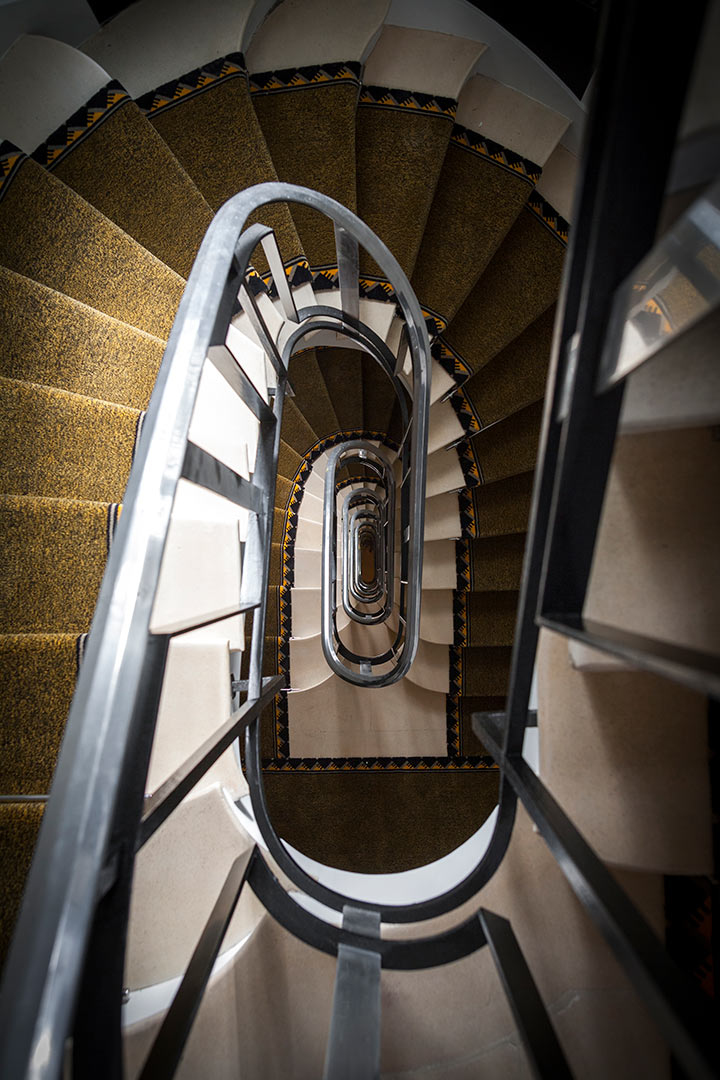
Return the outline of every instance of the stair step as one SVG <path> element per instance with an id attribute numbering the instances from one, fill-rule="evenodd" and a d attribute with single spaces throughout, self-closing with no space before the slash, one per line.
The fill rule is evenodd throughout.
<path id="1" fill-rule="evenodd" d="M 0 803 L 0 965 L 4 962 L 7 953 L 20 906 L 23 892 L 44 810 L 44 803 Z"/>
<path id="2" fill-rule="evenodd" d="M 484 44 L 422 30 L 385 26 L 366 62 L 356 127 L 358 214 L 386 244 L 409 277 L 412 273 L 452 131 L 457 95 L 470 70 L 485 48 Z M 361 271 L 367 274 L 378 274 L 378 269 L 369 258 L 361 256 Z M 419 102 L 409 91 L 434 97 L 433 108 Z M 388 198 L 388 192 L 397 192 L 396 198 Z"/>
<path id="3" fill-rule="evenodd" d="M 527 472 L 535 466 L 544 403 L 537 402 L 482 430 L 470 439 L 468 445 L 483 483 L 490 483 Z"/>
<path id="4" fill-rule="evenodd" d="M 120 229 L 58 178 L 31 159 L 25 159 L 12 177 L 0 203 L 0 263 L 9 268 L 119 320 L 164 340 L 168 336 L 183 289 L 183 279 Z"/>
<path id="5" fill-rule="evenodd" d="M 509 681 L 512 648 L 508 647 L 467 646 L 461 649 L 462 694 L 477 697 L 505 696 Z"/>
<path id="6" fill-rule="evenodd" d="M 545 784 L 601 858 L 613 864 L 649 873 L 682 874 L 712 874 L 712 848 L 707 731 L 707 701 L 703 696 L 661 677 L 637 671 L 591 673 L 576 671 L 569 660 L 567 639 L 543 631 L 538 659 L 538 725 L 540 733 L 540 768 Z M 682 747 L 681 768 L 671 748 Z"/>
<path id="7" fill-rule="evenodd" d="M 141 413 L 137 410 L 62 391 L 27 383 L 0 378 L 0 400 L 2 404 L 2 419 L 0 423 L 0 444 L 5 450 L 0 472 L 0 490 L 8 494 L 50 496 L 108 502 L 121 502 L 129 472 Z"/>
<path id="8" fill-rule="evenodd" d="M 475 532 L 476 537 L 488 537 L 514 533 L 524 533 L 527 528 L 534 478 L 534 472 L 526 472 L 491 483 L 479 485 L 471 489 Z"/>
<path id="9" fill-rule="evenodd" d="M 554 303 L 557 297 L 565 252 L 563 234 L 552 230 L 547 223 L 555 221 L 553 210 L 538 196 L 528 202 L 505 237 L 502 244 L 475 285 L 443 336 L 453 350 L 458 353 L 473 372 L 477 372 Z"/>
<path id="10" fill-rule="evenodd" d="M 11 633 L 81 633 L 88 630 L 105 566 L 109 542 L 119 508 L 112 504 L 61 499 L 0 495 L 0 531 L 4 539 L 4 557 L 0 572 L 0 624 Z"/>
<path id="11" fill-rule="evenodd" d="M 566 120 L 531 98 L 480 74 L 470 77 L 460 92 L 456 121 L 426 227 L 412 282 L 420 300 L 449 321 L 453 318 L 517 218 L 540 175 L 545 162 L 567 125 Z"/>
<path id="12" fill-rule="evenodd" d="M 525 534 L 512 534 L 506 535 L 480 538 L 458 542 L 467 546 L 469 569 L 469 587 L 472 592 L 482 592 L 513 591 L 519 589 L 525 546 Z"/>
<path id="13" fill-rule="evenodd" d="M 478 372 L 463 384 L 461 394 L 469 400 L 473 413 L 482 428 L 504 419 L 521 409 L 543 399 L 551 349 L 555 315 L 555 305 L 551 305 L 547 310 Z"/>
<path id="14" fill-rule="evenodd" d="M 252 102 L 279 180 L 307 187 L 327 195 L 353 211 L 356 207 L 355 171 L 355 116 L 360 87 L 360 64 L 347 63 L 324 66 L 318 63 L 318 74 L 311 78 L 294 66 L 282 70 L 252 69 L 250 80 Z M 332 222 L 319 216 L 313 209 L 294 204 L 291 213 L 306 256 L 312 266 L 333 266 L 337 264 L 335 237 Z M 256 37 L 262 37 L 264 26 Z"/>
<path id="15" fill-rule="evenodd" d="M 122 229 L 182 276 L 187 278 L 197 249 L 212 218 L 210 207 L 127 92 L 111 76 L 81 52 L 50 38 L 28 35 L 19 39 L 3 58 L 0 67 L 0 81 L 12 80 L 12 96 L 26 102 L 26 111 L 32 112 L 36 136 L 32 144 L 21 147 Z M 65 101 L 67 112 L 59 114 L 57 100 Z M 13 139 L 12 127 L 5 129 L 5 137 Z"/>
<path id="16" fill-rule="evenodd" d="M 0 266 L 0 333 L 7 344 L 0 360 L 0 375 L 7 378 L 44 385 L 138 409 L 146 408 L 163 353 L 164 343 L 159 339 L 134 328 L 67 296 Z"/>
<path id="17" fill-rule="evenodd" d="M 0 724 L 2 731 L 0 742 L 0 795 L 45 794 L 49 791 L 66 719 L 75 685 L 81 640 L 73 633 L 14 634 L 4 633 L 0 635 Z"/>
<path id="18" fill-rule="evenodd" d="M 517 612 L 519 592 L 509 591 L 473 593 L 466 594 L 467 646 L 496 646 L 507 647 L 512 646 Z"/>

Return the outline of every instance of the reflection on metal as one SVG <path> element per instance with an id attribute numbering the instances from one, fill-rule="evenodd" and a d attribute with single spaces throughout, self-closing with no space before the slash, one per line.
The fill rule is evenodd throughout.
<path id="1" fill-rule="evenodd" d="M 720 182 L 717 182 L 695 202 L 625 280 L 617 291 L 598 375 L 598 393 L 608 389 L 627 376 L 720 306 Z"/>

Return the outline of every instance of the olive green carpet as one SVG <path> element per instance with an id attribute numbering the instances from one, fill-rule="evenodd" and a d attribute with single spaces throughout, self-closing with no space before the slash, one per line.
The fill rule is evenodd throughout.
<path id="1" fill-rule="evenodd" d="M 469 130 L 456 125 L 446 152 L 413 274 L 412 285 L 421 303 L 440 315 L 446 323 L 453 318 L 515 221 L 540 175 L 540 167 Z"/>
<path id="2" fill-rule="evenodd" d="M 140 245 L 51 173 L 31 159 L 24 159 L 8 183 L 3 184 L 0 205 L 0 264 L 117 319 L 163 339 L 168 336 L 184 285 L 183 279 Z M 0 153 L 9 145 L 2 143 Z"/>
<path id="3" fill-rule="evenodd" d="M 300 69 L 250 74 L 252 100 L 279 180 L 307 187 L 327 195 L 354 211 L 356 207 L 355 164 L 355 116 L 360 87 L 360 65 L 349 62 Z M 311 209 L 293 204 L 291 211 L 306 256 L 313 267 L 333 266 L 337 263 L 333 224 Z"/>
<path id="4" fill-rule="evenodd" d="M 363 85 L 357 115 L 356 146 L 356 177 L 358 214 L 388 247 L 408 276 L 412 274 L 451 134 L 456 105 L 452 99 L 437 98 L 430 104 L 405 91 Z M 379 268 L 363 253 L 361 257 L 361 273 L 379 275 Z"/>
<path id="5" fill-rule="evenodd" d="M 443 335 L 449 346 L 459 354 L 473 372 L 478 371 L 554 303 L 558 293 L 565 249 L 562 227 L 557 225 L 557 218 L 542 200 L 531 198 L 521 212 L 488 265 Z"/>
<path id="6" fill-rule="evenodd" d="M 118 83 L 112 82 L 102 90 L 64 125 L 50 136 L 33 156 L 92 205 L 180 275 L 188 277 L 197 250 L 212 219 L 211 208 L 155 129 Z"/>
<path id="7" fill-rule="evenodd" d="M 241 54 L 234 53 L 209 63 L 189 73 L 179 73 L 177 78 L 140 97 L 138 104 L 211 207 L 214 212 L 227 200 L 245 188 L 263 182 L 277 180 L 277 174 L 251 101 L 244 60 Z M 302 249 L 288 206 L 277 204 L 262 211 L 262 220 L 275 229 L 283 256 L 287 261 L 301 257 Z M 258 259 L 255 264 L 262 269 L 262 260 Z"/>

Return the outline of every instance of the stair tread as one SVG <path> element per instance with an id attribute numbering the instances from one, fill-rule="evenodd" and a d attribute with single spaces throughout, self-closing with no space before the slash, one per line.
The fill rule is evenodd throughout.
<path id="1" fill-rule="evenodd" d="M 112 504 L 65 499 L 0 495 L 0 528 L 4 541 L 4 557 L 0 572 L 0 623 L 8 632 L 85 632 L 89 627 L 105 565 L 110 537 L 116 520 L 118 507 Z"/>
<path id="2" fill-rule="evenodd" d="M 110 221 L 59 179 L 31 159 L 25 159 L 12 177 L 0 204 L 0 263 L 11 269 L 122 321 L 163 339 L 167 339 L 183 288 L 183 279 Z"/>
<path id="3" fill-rule="evenodd" d="M 160 339 L 126 324 L 59 292 L 0 266 L 0 332 L 7 344 L 0 360 L 0 376 L 47 386 L 139 409 L 146 408 L 165 346 Z"/>
<path id="4" fill-rule="evenodd" d="M 121 501 L 130 467 L 141 411 L 100 401 L 61 390 L 0 378 L 0 396 L 3 406 L 0 424 L 0 443 L 4 450 L 0 474 L 0 489 L 8 494 L 32 494 L 117 502 Z"/>

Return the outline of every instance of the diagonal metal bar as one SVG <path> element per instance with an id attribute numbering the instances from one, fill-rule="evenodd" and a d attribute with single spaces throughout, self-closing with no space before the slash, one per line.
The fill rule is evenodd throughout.
<path id="1" fill-rule="evenodd" d="M 381 975 L 381 958 L 378 952 L 341 943 L 337 951 L 337 964 L 331 1025 L 327 1046 L 323 1080 L 373 1080 L 379 1076 L 380 1067 Z M 380 938 L 380 915 L 376 912 L 356 909 L 347 904 L 343 913 L 343 929 L 374 939 Z"/>
<path id="2" fill-rule="evenodd" d="M 503 755 L 499 727 L 488 722 L 485 714 L 473 714 L 473 729 L 503 771 L 504 779 L 509 781 L 545 840 L 563 873 L 587 912 L 611 948 L 683 1066 L 694 1080 L 711 1080 L 716 1074 L 708 1047 L 712 1027 L 708 1007 L 695 988 L 671 960 L 654 932 L 611 874 L 527 763 L 518 755 Z"/>
<path id="3" fill-rule="evenodd" d="M 265 353 L 268 357 L 278 377 L 285 371 L 275 342 L 267 326 L 253 295 L 243 284 L 238 291 L 238 298 L 243 309 L 246 313 L 253 329 Z"/>
<path id="4" fill-rule="evenodd" d="M 205 740 L 146 801 L 139 828 L 136 850 L 140 849 L 238 736 L 261 712 L 284 685 L 284 676 L 279 675 L 263 679 L 261 697 L 247 702 L 234 711 L 224 725 Z"/>
<path id="5" fill-rule="evenodd" d="M 181 476 L 211 491 L 256 514 L 261 512 L 263 504 L 262 494 L 256 486 L 196 444 L 187 442 Z"/>
<path id="6" fill-rule="evenodd" d="M 240 398 L 248 407 L 259 421 L 274 424 L 274 416 L 270 407 L 263 398 L 227 345 L 212 345 L 208 350 L 208 358 Z"/>
<path id="7" fill-rule="evenodd" d="M 539 623 L 543 626 L 625 660 L 634 667 L 652 672 L 687 686 L 700 693 L 720 698 L 720 661 L 716 655 L 631 632 L 618 627 L 584 619 L 580 616 L 547 614 L 540 617 Z"/>
<path id="8" fill-rule="evenodd" d="M 263 238 L 261 242 L 285 317 L 289 322 L 298 323 L 298 313 L 282 260 L 275 235 L 273 231 L 269 231 Z"/>
<path id="9" fill-rule="evenodd" d="M 540 994 L 509 921 L 481 907 L 478 916 L 527 1054 L 529 1065 L 537 1080 L 572 1080 L 572 1075 Z"/>
<path id="10" fill-rule="evenodd" d="M 229 923 L 236 906 L 256 849 L 252 848 L 238 857 L 232 865 L 189 963 L 174 999 L 164 1019 L 140 1074 L 139 1080 L 172 1080 L 176 1071 Z"/>
<path id="11" fill-rule="evenodd" d="M 359 319 L 359 247 L 357 241 L 347 230 L 336 222 L 334 228 L 341 303 L 342 310 L 354 319 Z"/>

